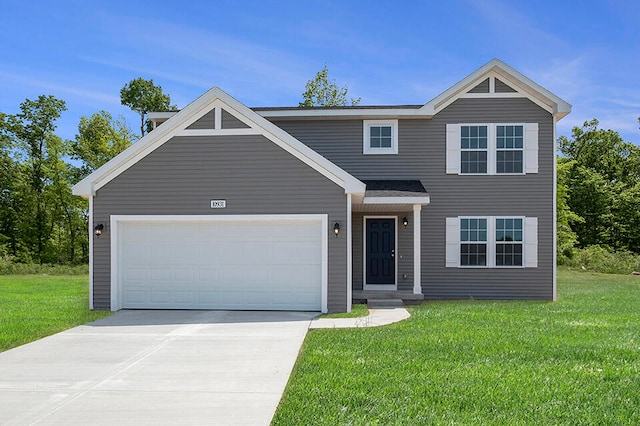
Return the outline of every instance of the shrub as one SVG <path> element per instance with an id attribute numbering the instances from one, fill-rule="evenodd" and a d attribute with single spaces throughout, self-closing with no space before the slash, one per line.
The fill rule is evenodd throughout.
<path id="1" fill-rule="evenodd" d="M 80 265 L 56 264 L 46 264 L 22 263 L 14 262 L 11 256 L 0 256 L 0 275 L 81 275 L 88 274 L 88 265 L 84 264 Z"/>
<path id="2" fill-rule="evenodd" d="M 576 249 L 569 253 L 563 253 L 558 258 L 558 263 L 562 265 L 598 272 L 614 274 L 623 274 L 627 275 L 634 271 L 640 271 L 640 255 L 627 251 L 620 251 L 614 252 L 598 245 L 590 246 L 584 249 Z"/>

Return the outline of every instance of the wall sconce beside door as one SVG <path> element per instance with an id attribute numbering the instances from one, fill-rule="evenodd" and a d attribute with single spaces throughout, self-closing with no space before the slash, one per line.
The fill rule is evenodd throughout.
<path id="1" fill-rule="evenodd" d="M 336 222 L 334 225 L 333 230 L 336 237 L 339 235 L 340 231 L 340 224 Z"/>
<path id="2" fill-rule="evenodd" d="M 96 237 L 98 237 L 103 234 L 102 233 L 104 229 L 104 226 L 101 222 L 94 227 L 94 233 Z"/>
<path id="3" fill-rule="evenodd" d="M 403 227 L 407 228 L 409 221 L 408 223 L 408 219 L 407 217 L 403 217 L 402 220 Z"/>

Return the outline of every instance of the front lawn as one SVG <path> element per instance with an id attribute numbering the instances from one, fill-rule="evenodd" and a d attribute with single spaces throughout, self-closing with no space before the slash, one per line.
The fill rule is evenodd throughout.
<path id="1" fill-rule="evenodd" d="M 273 423 L 277 425 L 402 425 L 451 424 L 468 425 L 559 424 L 582 425 L 607 424 L 640 424 L 640 277 L 575 272 L 562 269 L 558 275 L 558 302 L 520 302 L 464 301 L 426 302 L 410 309 L 412 316 L 406 321 L 386 327 L 362 329 L 310 329 Z"/>
<path id="2" fill-rule="evenodd" d="M 82 324 L 111 315 L 109 311 L 90 311 L 88 307 L 88 279 L 87 275 L 75 276 L 8 275 L 0 277 L 0 352 Z"/>

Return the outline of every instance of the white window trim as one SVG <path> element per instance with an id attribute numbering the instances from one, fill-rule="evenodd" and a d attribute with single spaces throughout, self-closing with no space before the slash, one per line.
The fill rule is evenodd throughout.
<path id="1" fill-rule="evenodd" d="M 487 155 L 487 173 L 462 173 L 462 156 L 460 153 L 460 162 L 458 170 L 458 174 L 467 176 L 468 175 L 474 176 L 475 175 L 480 175 L 480 176 L 493 174 L 492 171 L 492 164 L 495 171 L 495 150 L 492 150 L 492 145 L 491 141 L 495 134 L 495 132 L 492 136 L 492 130 L 496 131 L 494 126 L 493 130 L 491 124 L 481 123 L 476 123 L 474 124 L 459 124 L 459 136 L 458 145 L 461 153 L 471 151 L 486 151 Z M 485 149 L 477 148 L 479 149 L 462 149 L 461 144 L 461 127 L 468 126 L 478 127 L 487 126 L 487 148 Z"/>
<path id="2" fill-rule="evenodd" d="M 447 124 L 447 174 L 456 174 L 466 176 L 486 176 L 490 175 L 505 176 L 517 176 L 529 174 L 538 173 L 538 123 L 530 123 L 511 122 L 507 123 L 455 123 Z M 487 173 L 463 173 L 461 169 L 461 153 L 463 150 L 461 147 L 461 126 L 486 126 L 488 139 L 486 153 L 487 151 Z M 497 173 L 497 126 L 523 126 L 523 147 L 521 150 L 523 154 L 523 165 L 522 172 L 518 173 Z M 521 149 L 504 149 L 513 151 Z M 474 150 L 465 150 L 463 151 L 476 151 Z M 484 151 L 479 148 L 478 151 Z"/>
<path id="3" fill-rule="evenodd" d="M 537 218 L 528 217 L 516 215 L 496 216 L 479 216 L 459 216 L 455 218 L 447 218 L 448 226 L 454 225 L 451 220 L 457 221 L 457 231 L 454 239 L 448 240 L 449 249 L 453 249 L 453 244 L 455 244 L 456 254 L 456 262 L 447 263 L 446 267 L 455 267 L 463 269 L 522 269 L 526 268 L 537 267 L 537 255 L 534 255 L 535 259 L 528 259 L 528 245 L 535 244 L 537 248 L 537 235 L 528 235 L 527 220 L 534 220 L 537 228 Z M 495 261 L 496 247 L 496 219 L 522 219 L 523 233 L 522 246 L 522 265 L 505 265 L 497 266 Z M 486 254 L 487 258 L 487 264 L 482 266 L 480 265 L 460 265 L 460 245 L 464 243 L 474 243 L 472 242 L 462 242 L 460 239 L 460 221 L 463 219 L 487 219 L 487 250 Z"/>
<path id="4" fill-rule="evenodd" d="M 398 154 L 398 120 L 363 120 L 363 154 L 368 155 L 393 154 Z M 369 128 L 379 126 L 391 126 L 391 148 L 374 148 L 370 146 L 370 133 Z"/>

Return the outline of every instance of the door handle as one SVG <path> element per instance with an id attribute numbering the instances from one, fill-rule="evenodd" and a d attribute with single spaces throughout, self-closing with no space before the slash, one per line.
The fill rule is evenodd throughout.
<path id="1" fill-rule="evenodd" d="M 395 256 L 395 250 L 391 250 L 391 257 L 394 258 Z"/>

